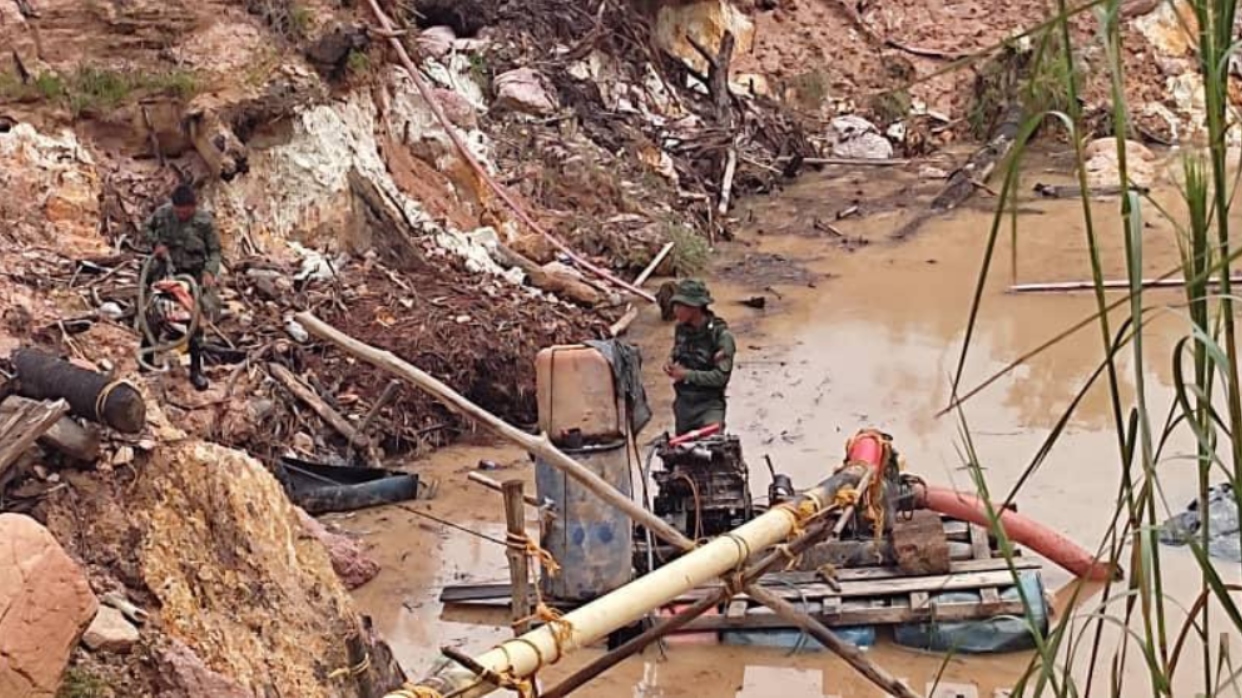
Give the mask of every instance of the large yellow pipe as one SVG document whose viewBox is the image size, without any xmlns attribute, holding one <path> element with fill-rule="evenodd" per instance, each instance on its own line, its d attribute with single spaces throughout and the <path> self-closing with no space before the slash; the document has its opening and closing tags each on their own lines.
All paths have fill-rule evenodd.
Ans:
<svg viewBox="0 0 1242 698">
<path fill-rule="evenodd" d="M 639 620 L 653 609 L 666 605 L 682 594 L 741 567 L 753 554 L 788 540 L 805 520 L 831 505 L 839 488 L 856 484 L 866 471 L 866 466 L 850 466 L 803 494 L 792 504 L 779 506 L 644 576 L 521 637 L 509 640 L 474 659 L 485 670 L 514 679 L 524 679 L 533 675 L 541 667 L 555 663 L 570 651 L 587 646 L 615 631 Z M 473 698 L 490 694 L 498 687 L 480 680 L 470 669 L 443 660 L 420 682 L 388 694 L 385 698 L 438 698 L 449 693 L 461 698 Z"/>
</svg>

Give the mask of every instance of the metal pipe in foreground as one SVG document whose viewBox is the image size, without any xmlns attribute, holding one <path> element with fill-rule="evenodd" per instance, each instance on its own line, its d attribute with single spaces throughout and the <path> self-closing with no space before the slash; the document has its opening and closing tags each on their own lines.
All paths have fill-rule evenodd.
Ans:
<svg viewBox="0 0 1242 698">
<path fill-rule="evenodd" d="M 787 505 L 779 506 L 644 576 L 523 636 L 507 641 L 476 658 L 477 667 L 485 670 L 487 675 L 519 680 L 529 678 L 541 667 L 555 663 L 569 652 L 589 645 L 616 630 L 627 626 L 686 592 L 739 568 L 754 554 L 785 541 L 809 518 L 831 506 L 838 490 L 845 486 L 855 486 L 869 468 L 864 465 L 852 465 L 841 470 Z M 441 660 L 423 680 L 388 694 L 385 698 L 440 698 L 451 693 L 456 698 L 475 698 L 493 693 L 499 687 L 490 681 L 481 681 L 474 671 L 449 660 Z"/>
</svg>

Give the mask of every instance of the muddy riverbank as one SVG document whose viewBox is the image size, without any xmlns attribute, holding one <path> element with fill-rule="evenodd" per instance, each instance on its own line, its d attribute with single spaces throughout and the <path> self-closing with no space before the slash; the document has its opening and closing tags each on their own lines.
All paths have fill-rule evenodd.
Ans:
<svg viewBox="0 0 1242 698">
<path fill-rule="evenodd" d="M 884 190 L 922 192 L 914 173 L 893 171 L 856 174 L 828 173 L 804 178 L 780 196 L 751 203 L 748 229 L 721 254 L 710 277 L 719 312 L 738 335 L 739 356 L 730 394 L 729 428 L 742 435 L 756 494 L 766 492 L 765 454 L 801 487 L 821 478 L 839 461 L 845 439 L 860 427 L 877 426 L 893 434 L 911 469 L 933 482 L 974 489 L 961 465 L 959 420 L 935 415 L 947 404 L 992 217 L 981 205 L 930 221 L 910 238 L 897 243 L 889 237 L 919 210 L 919 203 L 868 210 L 868 193 Z M 505 574 L 503 548 L 457 531 L 448 531 L 406 512 L 390 510 L 356 515 L 345 525 L 366 534 L 385 569 L 376 581 L 356 593 L 405 666 L 416 673 L 426 668 L 444 644 L 478 650 L 506 635 L 504 616 L 465 616 L 443 611 L 436 598 L 444 584 L 501 579 Z M 1095 310 L 1091 293 L 1017 295 L 1006 292 L 1010 283 L 1090 279 L 1080 202 L 1024 198 L 1017 221 L 1016 268 L 1006 218 L 964 375 L 967 389 Z M 581 692 L 582 696 L 873 696 L 880 692 L 822 652 L 790 657 L 778 651 L 682 643 L 671 645 L 666 661 L 654 650 L 626 662 Z M 1100 332 L 1091 326 L 1018 368 L 966 404 L 964 415 L 993 494 L 1007 494 L 1102 357 Z M 1019 509 L 1094 550 L 1109 527 L 1119 477 L 1118 450 L 1105 383 L 1090 390 L 1051 455 L 1016 497 Z M 484 457 L 509 466 L 493 476 L 532 479 L 533 469 L 524 455 L 503 447 L 467 446 L 443 451 L 416 467 L 443 480 L 437 500 L 417 506 L 492 536 L 502 531 L 500 497 L 467 484 L 464 476 Z M 983 696 L 1011 686 L 1032 658 L 1027 654 L 949 659 L 881 644 L 871 651 L 872 658 L 920 689 L 944 667 L 943 681 L 974 684 Z M 668 427 L 671 390 L 658 369 L 672 332 L 649 307 L 636 325 L 632 337 L 645 351 L 648 392 L 658 413 L 648 437 Z M 1171 401 L 1171 348 L 1186 329 L 1171 312 L 1155 318 L 1147 331 L 1148 400 L 1162 417 Z M 1194 462 L 1180 459 L 1194 444 L 1174 441 L 1165 456 L 1164 502 L 1175 511 L 1195 496 Z M 1117 200 L 1100 200 L 1093 207 L 1107 278 L 1125 278 Z M 1175 228 L 1151 212 L 1144 240 L 1147 274 L 1156 277 L 1178 264 Z M 1198 592 L 1198 577 L 1188 551 L 1164 551 L 1169 598 L 1188 606 Z M 1175 696 L 1202 684 L 1196 649 L 1179 672 Z M 1028 167 L 1028 180 L 1061 181 L 1052 156 Z M 1181 210 L 1174 187 L 1159 188 L 1154 199 L 1176 216 Z M 1151 291 L 1147 304 L 1177 306 L 1181 290 Z M 588 650 L 543 676 L 548 682 L 596 655 Z M 1133 392 L 1133 358 L 1121 359 L 1122 393 Z M 836 214 L 858 201 L 868 215 L 836 220 Z M 1068 582 L 1067 574 L 1049 567 L 1045 578 L 1053 589 Z M 767 298 L 763 311 L 738 303 L 757 294 Z M 1096 612 L 1097 595 L 1072 611 L 1083 616 Z M 1126 695 L 1145 695 L 1136 675 Z M 1237 580 L 1239 571 L 1220 566 L 1226 581 Z"/>
</svg>

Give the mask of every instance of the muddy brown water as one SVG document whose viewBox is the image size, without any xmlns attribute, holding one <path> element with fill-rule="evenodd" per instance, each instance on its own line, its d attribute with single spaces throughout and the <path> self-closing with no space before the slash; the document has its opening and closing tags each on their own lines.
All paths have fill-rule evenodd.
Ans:
<svg viewBox="0 0 1242 698">
<path fill-rule="evenodd" d="M 729 429 L 742 435 L 756 495 L 764 495 L 768 481 L 763 455 L 802 487 L 824 478 L 843 455 L 844 441 L 859 428 L 874 426 L 892 433 L 910 468 L 931 482 L 973 489 L 962 466 L 960 420 L 935 414 L 947 404 L 992 217 L 983 194 L 972 208 L 930 221 L 904 242 L 889 239 L 918 208 L 866 203 L 923 193 L 929 188 L 907 172 L 823 174 L 803 178 L 780 195 L 751 203 L 743 213 L 749 225 L 723 252 L 712 285 L 719 314 L 731 322 L 740 352 L 730 391 Z M 505 614 L 446 610 L 436 600 L 444 585 L 506 579 L 502 547 L 392 508 L 338 518 L 345 527 L 365 535 L 384 571 L 355 595 L 413 676 L 426 671 L 445 644 L 476 654 L 509 636 Z M 1077 201 L 1029 200 L 1017 220 L 1016 277 L 1007 218 L 968 357 L 963 387 L 971 387 L 1095 310 L 1091 293 L 1010 294 L 1009 283 L 1090 279 L 1081 206 Z M 583 696 L 787 698 L 884 695 L 829 654 L 733 647 L 686 640 L 630 659 L 578 692 Z M 1006 495 L 1103 355 L 1101 334 L 1094 324 L 1021 366 L 966 403 L 964 416 L 993 496 Z M 1022 511 L 1094 550 L 1109 528 L 1121 474 L 1107 386 L 1101 381 L 1086 397 L 1049 457 L 1015 499 Z M 481 458 L 504 464 L 494 477 L 534 479 L 529 459 L 505 446 L 475 445 L 451 448 L 411 467 L 441 480 L 439 495 L 415 506 L 497 538 L 504 536 L 500 497 L 464 479 Z M 882 640 L 868 656 L 921 691 L 934 679 L 973 687 L 983 697 L 1011 686 L 1032 659 L 1031 653 L 952 658 L 904 649 Z M 1146 331 L 1147 400 L 1161 422 L 1171 402 L 1172 347 L 1187 329 L 1174 308 L 1183 300 L 1180 290 L 1152 290 L 1146 305 L 1162 307 Z M 647 438 L 668 427 L 671 390 L 658 368 L 670 345 L 671 328 L 649 307 L 632 333 L 646 355 L 648 392 L 658 413 Z M 1189 438 L 1172 441 L 1161 464 L 1163 500 L 1177 511 L 1194 497 L 1197 479 Z M 1191 553 L 1162 547 L 1172 628 L 1179 628 L 1200 587 Z M 1093 205 L 1107 278 L 1125 278 L 1119 203 L 1115 198 Z M 1158 276 L 1177 264 L 1176 229 L 1149 209 L 1143 247 L 1146 276 Z M 1201 648 L 1191 643 L 1175 676 L 1174 696 L 1203 691 Z M 1069 611 L 1084 628 L 1093 614 L 1121 615 L 1117 600 L 1102 608 L 1097 588 Z M 1152 695 L 1133 646 L 1123 696 Z M 546 686 L 599 654 L 589 648 L 540 675 Z M 1133 401 L 1135 361 L 1129 349 L 1120 360 L 1122 393 Z M 1090 639 L 1077 645 L 1071 675 L 1084 687 Z M 1158 189 L 1157 198 L 1169 211 L 1181 212 L 1175 188 Z M 1044 579 L 1052 590 L 1067 584 L 1069 575 L 1049 566 Z M 1216 566 L 1226 583 L 1242 580 L 1237 564 Z M 1110 622 L 1104 636 L 1105 649 L 1117 647 L 1123 634 Z M 865 215 L 835 221 L 836 213 L 860 201 Z M 738 301 L 757 295 L 768 297 L 763 311 L 744 307 Z M 1057 182 L 1058 174 L 1034 167 L 1027 179 Z M 1107 691 L 1107 671 L 1097 671 L 1093 689 Z M 1231 627 L 1217 612 L 1212 633 Z"/>
</svg>

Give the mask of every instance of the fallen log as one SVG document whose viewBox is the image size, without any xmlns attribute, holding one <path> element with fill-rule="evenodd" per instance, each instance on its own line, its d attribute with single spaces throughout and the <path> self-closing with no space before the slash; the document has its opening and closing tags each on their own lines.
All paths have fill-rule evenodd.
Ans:
<svg viewBox="0 0 1242 698">
<path fill-rule="evenodd" d="M 45 445 L 79 461 L 88 462 L 94 461 L 98 456 L 100 448 L 100 437 L 97 431 L 83 427 L 67 416 L 62 416 L 38 440 Z M 32 405 L 40 404 L 33 400 L 16 395 L 12 395 L 0 402 L 0 421 Z"/>
<path fill-rule="evenodd" d="M 637 317 L 639 313 L 638 309 L 631 305 L 623 316 L 610 326 L 609 331 L 610 336 L 615 337 L 619 336 L 627 331 L 629 327 Z"/>
<path fill-rule="evenodd" d="M 299 378 L 283 365 L 275 363 L 268 363 L 268 372 L 296 397 L 310 408 L 335 430 L 347 439 L 352 446 L 369 451 L 371 444 L 370 440 L 362 434 L 344 417 L 330 406 Z"/>
<path fill-rule="evenodd" d="M 437 379 L 387 351 L 375 348 L 338 331 L 309 312 L 304 311 L 296 315 L 297 320 L 312 334 L 335 345 L 347 353 L 408 381 L 459 414 L 469 417 L 496 434 L 516 444 L 572 477 L 598 497 L 625 513 L 634 521 L 650 528 L 654 534 L 684 550 L 692 550 L 695 544 L 666 522 L 652 514 L 618 491 L 599 476 L 575 461 L 558 449 L 543 435 L 536 437 L 519 430 L 471 402 Z"/>
<path fill-rule="evenodd" d="M 997 165 L 1007 157 L 1015 142 L 1021 125 L 1023 110 L 1021 106 L 1014 105 L 1010 107 L 992 139 L 971 156 L 965 165 L 952 174 L 947 185 L 931 203 L 932 210 L 940 212 L 951 211 L 969 198 L 981 184 L 985 184 Z"/>
<path fill-rule="evenodd" d="M 4 481 L 6 472 L 34 443 L 41 436 L 69 411 L 69 406 L 64 399 L 59 399 L 54 402 L 38 402 L 32 401 L 20 407 L 0 424 L 0 482 Z"/>
<path fill-rule="evenodd" d="M 81 368 L 59 358 L 36 349 L 24 348 L 13 352 L 12 361 L 16 374 L 16 394 L 35 400 L 54 400 L 63 398 L 68 402 L 71 414 L 112 428 L 124 433 L 137 434 L 145 428 L 146 408 L 143 397 L 132 384 L 97 372 Z"/>
<path fill-rule="evenodd" d="M 583 306 L 592 307 L 601 302 L 603 298 L 600 293 L 580 279 L 568 274 L 549 271 L 531 260 L 502 244 L 497 244 L 493 249 L 493 256 L 499 264 L 520 268 L 527 276 L 531 284 L 535 287 L 566 299 Z"/>
</svg>

